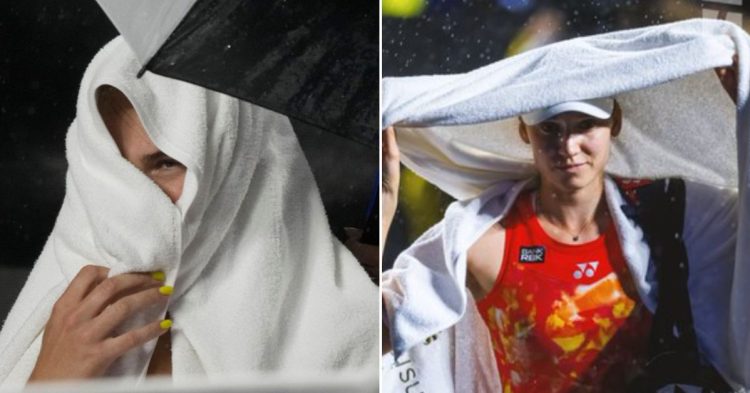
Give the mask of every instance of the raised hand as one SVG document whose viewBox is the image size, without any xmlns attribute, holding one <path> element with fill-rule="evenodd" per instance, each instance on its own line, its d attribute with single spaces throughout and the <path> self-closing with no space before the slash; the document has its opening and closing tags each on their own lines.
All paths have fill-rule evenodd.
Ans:
<svg viewBox="0 0 750 393">
<path fill-rule="evenodd" d="M 163 273 L 130 273 L 107 278 L 109 269 L 101 266 L 88 265 L 81 269 L 55 304 L 45 329 L 40 353 L 29 381 L 91 378 L 101 376 L 113 362 L 125 353 L 167 332 L 171 324 L 171 320 L 158 320 L 116 336 L 112 333 L 133 314 L 151 307 L 164 307 L 173 287 L 163 286 Z"/>
<path fill-rule="evenodd" d="M 715 71 L 720 80 L 721 83 L 725 90 L 736 104 L 737 100 L 738 70 L 738 59 L 737 55 L 733 55 L 733 63 L 731 66 L 719 68 L 716 68 Z"/>
</svg>

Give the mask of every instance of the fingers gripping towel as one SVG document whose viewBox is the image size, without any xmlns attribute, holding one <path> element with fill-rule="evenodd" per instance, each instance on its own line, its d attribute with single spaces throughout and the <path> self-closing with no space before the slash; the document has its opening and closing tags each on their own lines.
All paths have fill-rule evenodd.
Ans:
<svg viewBox="0 0 750 393">
<path fill-rule="evenodd" d="M 482 373 L 497 378 L 493 367 L 476 367 L 474 374 L 459 374 L 456 359 L 468 349 L 458 347 L 475 310 L 465 290 L 466 252 L 485 230 L 504 215 L 526 180 L 536 175 L 531 152 L 518 135 L 519 115 L 566 101 L 614 96 L 623 111 L 623 127 L 614 142 L 607 173 L 629 177 L 681 177 L 722 191 L 735 204 L 738 226 L 721 226 L 726 236 L 700 252 L 723 249 L 696 265 L 716 270 L 712 273 L 700 272 L 691 277 L 690 287 L 711 286 L 711 291 L 690 292 L 694 309 L 713 310 L 710 318 L 694 317 L 699 336 L 708 336 L 702 328 L 709 326 L 716 339 L 710 354 L 723 375 L 744 386 L 750 386 L 750 322 L 747 309 L 750 248 L 747 238 L 750 205 L 747 174 L 750 121 L 750 38 L 740 27 L 723 21 L 692 20 L 675 23 L 578 38 L 541 47 L 464 74 L 387 78 L 383 81 L 383 124 L 395 126 L 404 165 L 459 200 L 446 211 L 445 218 L 398 257 L 393 269 L 383 275 L 383 295 L 396 357 L 392 364 L 404 364 L 403 354 L 413 360 L 425 357 L 424 339 L 444 331 L 455 345 L 443 343 L 431 347 L 445 346 L 453 361 L 439 363 L 452 371 L 435 373 L 458 391 L 475 388 Z M 641 247 L 642 232 L 619 211 L 616 188 L 608 180 L 605 190 L 628 264 L 645 303 L 653 307 L 646 275 L 650 251 Z M 713 69 L 732 65 L 735 54 L 738 65 L 737 105 L 730 100 Z M 720 200 L 704 200 L 702 219 L 709 225 L 715 217 L 707 214 Z M 422 369 L 437 368 L 438 356 L 432 356 Z M 696 246 L 685 241 L 690 252 Z M 420 387 L 430 378 L 423 375 Z"/>
<path fill-rule="evenodd" d="M 91 264 L 110 267 L 110 276 L 128 272 L 164 271 L 174 290 L 168 308 L 172 320 L 172 370 L 175 380 L 188 375 L 295 370 L 322 371 L 376 369 L 378 340 L 378 292 L 352 255 L 330 235 L 325 213 L 312 174 L 286 117 L 219 93 L 148 73 L 137 80 L 138 64 L 124 41 L 117 37 L 97 54 L 84 75 L 77 103 L 77 115 L 66 136 L 68 168 L 65 199 L 54 228 L 0 334 L 0 380 L 5 385 L 24 384 L 36 362 L 43 330 L 55 301 L 82 267 Z M 116 87 L 128 97 L 155 146 L 187 167 L 182 196 L 174 205 L 158 186 L 121 156 L 97 109 L 96 89 L 105 85 Z M 144 376 L 155 342 L 127 353 L 109 369 L 107 375 Z M 155 320 L 167 310 L 133 318 L 121 331 Z"/>
</svg>

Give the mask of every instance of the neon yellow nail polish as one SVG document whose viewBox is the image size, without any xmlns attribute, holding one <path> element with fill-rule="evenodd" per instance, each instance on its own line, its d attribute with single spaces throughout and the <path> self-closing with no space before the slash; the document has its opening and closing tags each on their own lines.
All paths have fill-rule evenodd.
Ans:
<svg viewBox="0 0 750 393">
<path fill-rule="evenodd" d="M 167 296 L 172 294 L 173 292 L 173 287 L 171 286 L 161 286 L 158 290 L 160 294 Z"/>
<path fill-rule="evenodd" d="M 172 322 L 170 319 L 166 319 L 160 322 L 160 327 L 165 330 L 171 328 L 172 324 Z"/>
<path fill-rule="evenodd" d="M 155 280 L 163 282 L 165 279 L 165 273 L 161 271 L 151 272 L 151 277 Z"/>
</svg>

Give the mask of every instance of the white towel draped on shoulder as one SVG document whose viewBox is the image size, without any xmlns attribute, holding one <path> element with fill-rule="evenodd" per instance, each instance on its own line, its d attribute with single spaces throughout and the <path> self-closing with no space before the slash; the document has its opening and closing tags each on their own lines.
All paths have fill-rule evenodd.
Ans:
<svg viewBox="0 0 750 393">
<path fill-rule="evenodd" d="M 42 331 L 55 301 L 82 267 L 91 263 L 111 268 L 110 274 L 164 270 L 169 284 L 175 287 L 168 309 L 174 324 L 172 330 L 172 372 L 176 381 L 188 375 L 286 371 L 334 372 L 368 368 L 375 373 L 378 355 L 378 291 L 351 254 L 331 235 L 315 181 L 286 116 L 196 86 L 149 73 L 137 80 L 138 63 L 122 38 L 116 38 L 95 55 L 84 76 L 77 102 L 77 115 L 66 136 L 68 167 L 65 199 L 53 231 L 0 333 L 0 385 L 24 384 L 38 356 Z M 158 186 L 122 157 L 97 111 L 95 92 L 100 85 L 113 85 L 129 98 L 156 147 L 188 167 L 182 196 L 174 205 Z M 144 375 L 155 342 L 128 353 L 108 371 L 108 375 Z M 143 315 L 130 322 L 134 325 L 160 317 Z"/>
<path fill-rule="evenodd" d="M 467 298 L 463 291 L 466 271 L 465 253 L 492 220 L 502 216 L 497 199 L 512 198 L 511 185 L 535 175 L 531 152 L 518 135 L 518 115 L 565 101 L 603 97 L 616 97 L 624 115 L 622 132 L 615 140 L 607 173 L 633 178 L 680 177 L 690 180 L 689 192 L 705 189 L 695 185 L 705 184 L 730 199 L 739 225 L 716 229 L 729 232 L 728 239 L 737 239 L 736 248 L 721 244 L 722 249 L 730 251 L 730 261 L 713 261 L 728 272 L 715 272 L 716 277 L 730 277 L 723 290 L 728 300 L 731 281 L 731 308 L 720 314 L 729 319 L 715 326 L 730 326 L 715 334 L 727 336 L 731 365 L 722 364 L 722 372 L 744 386 L 750 385 L 750 322 L 747 301 L 750 297 L 750 244 L 747 240 L 750 222 L 747 170 L 750 141 L 750 36 L 739 27 L 728 22 L 700 19 L 572 39 L 538 48 L 463 74 L 388 78 L 383 81 L 383 125 L 395 127 L 404 165 L 462 202 L 451 205 L 444 221 L 423 236 L 397 259 L 393 270 L 385 273 L 383 289 L 396 355 L 423 356 L 421 341 L 440 330 L 461 326 L 461 320 L 467 312 Z M 736 107 L 718 80 L 713 68 L 730 66 L 736 54 L 739 66 Z M 645 269 L 647 253 L 627 257 Z M 470 386 L 457 375 L 453 386 Z M 619 227 L 622 242 L 627 230 Z M 410 306 L 423 305 L 418 312 Z M 472 213 L 491 216 L 469 217 Z M 434 317 L 424 307 L 431 307 Z"/>
</svg>

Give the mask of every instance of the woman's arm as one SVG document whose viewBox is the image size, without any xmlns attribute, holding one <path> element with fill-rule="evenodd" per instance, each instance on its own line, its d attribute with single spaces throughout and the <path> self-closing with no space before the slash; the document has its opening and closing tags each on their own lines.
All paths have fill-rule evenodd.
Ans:
<svg viewBox="0 0 750 393">
<path fill-rule="evenodd" d="M 383 239 L 386 239 L 398 205 L 398 193 L 400 182 L 400 154 L 396 139 L 395 131 L 393 127 L 389 127 L 383 132 L 382 139 L 382 166 L 383 166 L 381 195 L 382 205 L 382 229 Z"/>
<path fill-rule="evenodd" d="M 395 131 L 393 127 L 388 127 L 382 134 L 382 177 L 381 198 L 382 204 L 381 213 L 381 230 L 383 242 L 381 246 L 381 250 L 385 249 L 385 244 L 390 227 L 394 218 L 398 202 L 398 193 L 400 182 L 400 154 L 396 139 Z M 385 307 L 383 307 L 382 326 L 382 339 L 381 346 L 383 354 L 392 351 L 391 345 L 390 334 L 388 326 L 388 317 L 386 314 Z"/>
</svg>

